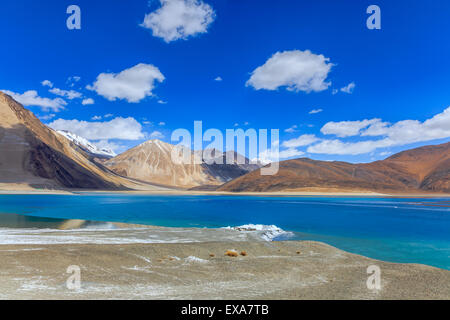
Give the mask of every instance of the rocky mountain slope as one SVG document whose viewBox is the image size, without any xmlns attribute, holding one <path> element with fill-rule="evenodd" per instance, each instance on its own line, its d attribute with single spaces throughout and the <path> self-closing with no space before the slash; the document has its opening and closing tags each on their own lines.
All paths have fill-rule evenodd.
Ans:
<svg viewBox="0 0 450 320">
<path fill-rule="evenodd" d="M 4 93 L 0 92 L 0 185 L 10 185 L 42 189 L 76 188 L 95 189 L 114 189 L 139 188 L 139 184 L 127 179 L 120 177 L 108 170 L 90 161 L 80 152 L 73 148 L 70 141 L 43 124 L 28 110 Z"/>
<path fill-rule="evenodd" d="M 306 191 L 310 190 L 337 191 L 341 190 L 358 191 L 373 191 L 412 192 L 425 191 L 450 193 L 450 143 L 433 146 L 427 146 L 402 152 L 392 156 L 385 160 L 364 164 L 354 164 L 343 162 L 333 162 L 317 161 L 305 158 L 280 162 L 279 172 L 273 176 L 262 176 L 259 169 L 223 185 L 217 190 L 238 192 L 249 191 L 258 192 L 281 191 Z"/>
<path fill-rule="evenodd" d="M 111 170 L 122 176 L 133 178 L 147 182 L 182 188 L 191 188 L 200 186 L 211 185 L 217 186 L 259 168 L 259 165 L 254 164 L 250 164 L 249 160 L 234 153 L 234 164 L 226 164 L 225 160 L 221 164 L 213 163 L 209 164 L 204 161 L 199 161 L 195 163 L 194 158 L 202 159 L 198 152 L 191 152 L 190 164 L 178 163 L 172 161 L 172 152 L 179 147 L 157 140 L 150 140 L 104 163 Z M 226 154 L 216 150 L 207 150 L 212 158 L 226 158 Z M 238 156 L 241 162 L 237 162 Z"/>
</svg>

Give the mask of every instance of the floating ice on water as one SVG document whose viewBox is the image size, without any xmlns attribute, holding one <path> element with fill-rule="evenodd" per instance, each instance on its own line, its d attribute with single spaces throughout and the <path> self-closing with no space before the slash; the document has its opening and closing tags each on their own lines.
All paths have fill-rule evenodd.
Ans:
<svg viewBox="0 0 450 320">
<path fill-rule="evenodd" d="M 274 225 L 251 224 L 241 225 L 243 226 L 230 227 L 230 226 L 223 229 L 228 229 L 232 230 L 248 232 L 257 232 L 261 238 L 267 241 L 273 241 L 277 238 L 282 237 L 291 237 L 293 234 L 282 229 Z"/>
</svg>

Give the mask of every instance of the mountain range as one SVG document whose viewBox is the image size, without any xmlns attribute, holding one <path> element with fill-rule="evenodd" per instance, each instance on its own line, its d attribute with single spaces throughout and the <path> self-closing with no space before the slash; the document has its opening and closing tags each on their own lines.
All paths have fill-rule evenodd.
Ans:
<svg viewBox="0 0 450 320">
<path fill-rule="evenodd" d="M 250 161 L 242 156 L 235 153 L 231 154 L 233 161 L 232 165 L 225 162 L 227 154 L 217 150 L 206 150 L 207 154 L 213 158 L 211 159 L 221 158 L 223 164 L 217 164 L 218 161 L 211 161 L 211 164 L 204 160 L 203 154 L 198 152 L 191 152 L 190 164 L 178 163 L 172 162 L 172 154 L 179 147 L 157 140 L 150 140 L 115 157 L 105 162 L 105 165 L 111 170 L 118 174 L 123 176 L 141 180 L 146 182 L 181 188 L 197 188 L 202 187 L 217 186 L 260 168 L 260 165 L 250 163 Z M 200 160 L 194 161 L 195 157 Z"/>
<path fill-rule="evenodd" d="M 70 140 L 40 122 L 33 113 L 14 100 L 10 96 L 0 92 L 0 187 L 6 188 L 59 189 L 63 188 L 78 189 L 97 189 L 114 190 L 137 189 L 150 189 L 153 187 L 119 176 L 98 163 L 90 160 L 87 154 L 83 151 Z"/>
<path fill-rule="evenodd" d="M 450 193 L 450 143 L 423 147 L 405 151 L 381 161 L 361 164 L 312 160 L 305 158 L 279 162 L 279 172 L 272 176 L 263 176 L 260 171 L 261 165 L 252 163 L 243 156 L 231 151 L 225 153 L 218 150 L 189 151 L 192 160 L 190 164 L 176 163 L 172 161 L 171 154 L 179 147 L 157 140 L 150 140 L 117 156 L 111 150 L 99 148 L 87 140 L 67 131 L 55 131 L 42 123 L 28 110 L 4 93 L 0 92 L 0 188 L 14 189 L 26 186 L 35 189 L 86 189 L 109 190 L 162 190 L 179 189 L 212 190 L 231 192 L 242 192 L 349 191 L 400 192 L 410 193 L 419 192 L 431 192 Z M 222 164 L 202 160 L 204 154 L 209 154 L 211 158 L 223 160 Z M 234 159 L 229 165 L 224 160 L 228 157 Z"/>
<path fill-rule="evenodd" d="M 339 162 L 318 161 L 305 158 L 280 162 L 279 172 L 273 176 L 264 176 L 257 170 L 223 185 L 218 190 L 223 191 L 240 192 L 245 191 L 250 192 L 299 191 L 337 191 L 341 190 L 356 191 L 399 192 L 441 192 L 450 193 L 450 142 L 439 145 L 422 147 L 401 152 L 383 160 L 370 163 L 358 164 Z"/>
</svg>

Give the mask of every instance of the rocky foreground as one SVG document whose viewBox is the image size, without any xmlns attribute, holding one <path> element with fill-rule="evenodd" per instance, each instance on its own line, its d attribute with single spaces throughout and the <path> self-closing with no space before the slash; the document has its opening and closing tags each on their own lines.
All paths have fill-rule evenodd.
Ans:
<svg viewBox="0 0 450 320">
<path fill-rule="evenodd" d="M 301 242 L 270 242 L 256 241 L 234 242 L 220 242 L 153 244 L 90 244 L 0 245 L 0 299 L 7 299 L 450 299 L 450 271 L 419 265 L 396 264 L 377 261 L 345 252 L 321 243 L 305 241 Z M 377 265 L 381 271 L 381 290 L 367 288 L 367 267 Z M 66 272 L 68 267 L 74 265 L 80 268 L 80 289 L 68 290 L 67 281 L 71 275 Z"/>
</svg>

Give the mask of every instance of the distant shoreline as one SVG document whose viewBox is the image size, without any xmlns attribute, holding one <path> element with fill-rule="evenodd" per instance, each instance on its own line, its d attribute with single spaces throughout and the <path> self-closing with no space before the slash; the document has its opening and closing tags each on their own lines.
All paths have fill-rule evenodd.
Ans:
<svg viewBox="0 0 450 320">
<path fill-rule="evenodd" d="M 413 193 L 391 192 L 357 191 L 351 190 L 324 191 L 319 188 L 299 191 L 286 191 L 264 192 L 238 192 L 216 191 L 174 190 L 163 189 L 161 190 L 128 190 L 124 191 L 108 190 L 65 189 L 57 190 L 42 190 L 30 188 L 23 186 L 16 188 L 6 188 L 0 184 L 0 195 L 5 195 L 9 194 L 14 195 L 77 195 L 90 193 L 107 194 L 152 195 L 184 195 L 188 196 L 195 195 L 203 195 L 244 196 L 297 196 L 301 197 L 310 196 L 337 197 L 378 197 L 401 198 L 450 198 L 450 194 L 442 193 Z"/>
<path fill-rule="evenodd" d="M 270 192 L 233 192 L 211 191 L 172 190 L 148 190 L 150 191 L 142 190 L 116 191 L 112 190 L 52 190 L 22 189 L 14 190 L 0 189 L 0 195 L 69 195 L 92 194 L 111 194 L 144 195 L 184 195 L 188 196 L 193 195 L 215 195 L 238 196 L 297 196 L 301 197 L 312 196 L 335 197 L 343 197 L 347 196 L 352 197 L 382 197 L 405 198 L 450 198 L 450 194 L 432 193 L 390 193 L 366 192 L 362 191 L 356 192 L 349 191 L 335 192 L 306 191 Z"/>
</svg>

